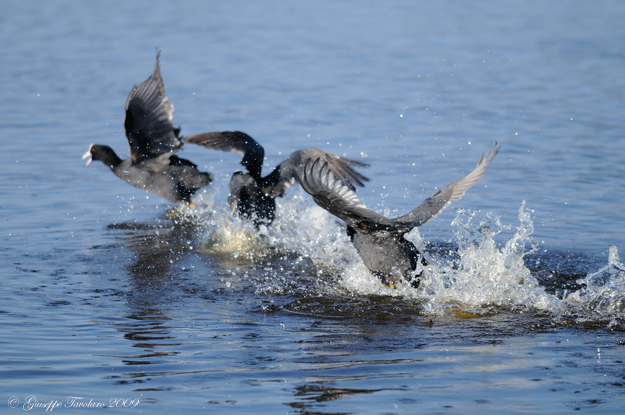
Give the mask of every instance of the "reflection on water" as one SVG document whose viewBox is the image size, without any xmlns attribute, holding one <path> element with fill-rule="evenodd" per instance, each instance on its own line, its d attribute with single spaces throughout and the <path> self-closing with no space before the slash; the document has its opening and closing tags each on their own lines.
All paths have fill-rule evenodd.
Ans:
<svg viewBox="0 0 625 415">
<path fill-rule="evenodd" d="M 336 388 L 312 384 L 296 386 L 294 396 L 298 399 L 294 402 L 286 403 L 286 405 L 299 410 L 298 413 L 313 413 L 309 410 L 316 406 L 310 402 L 320 403 L 340 399 L 349 398 L 351 395 L 376 393 L 380 391 L 380 389 L 366 390 L 367 389 Z"/>
<path fill-rule="evenodd" d="M 166 364 L 181 352 L 176 349 L 186 344 L 180 340 L 175 325 L 175 315 L 172 315 L 172 308 L 176 308 L 175 302 L 184 301 L 180 296 L 197 294 L 193 286 L 180 290 L 181 284 L 178 273 L 188 271 L 184 265 L 186 256 L 193 252 L 194 244 L 198 232 L 197 227 L 183 217 L 179 217 L 176 209 L 157 220 L 145 224 L 133 222 L 111 224 L 107 227 L 115 232 L 121 232 L 120 238 L 125 248 L 131 253 L 132 261 L 125 267 L 128 277 L 128 284 L 124 294 L 127 311 L 125 316 L 127 322 L 114 324 L 117 330 L 123 334 L 123 338 L 131 342 L 133 348 L 142 349 L 135 354 L 117 357 L 126 365 L 140 368 L 144 365 Z M 128 379 L 120 380 L 119 383 L 140 382 L 148 375 L 143 371 L 126 373 Z"/>
</svg>

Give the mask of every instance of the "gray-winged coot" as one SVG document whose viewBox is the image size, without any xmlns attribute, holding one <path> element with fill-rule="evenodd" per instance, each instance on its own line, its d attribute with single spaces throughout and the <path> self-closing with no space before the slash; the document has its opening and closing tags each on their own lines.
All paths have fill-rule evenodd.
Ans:
<svg viewBox="0 0 625 415">
<path fill-rule="evenodd" d="M 403 236 L 414 228 L 424 224 L 441 212 L 450 202 L 458 200 L 483 176 L 491 162 L 500 149 L 496 142 L 486 156 L 482 155 L 474 170 L 455 182 L 451 182 L 444 188 L 435 193 L 406 215 L 391 219 L 366 208 L 351 189 L 343 184 L 335 175 L 324 160 L 307 160 L 304 168 L 298 172 L 298 180 L 306 192 L 312 195 L 313 199 L 318 205 L 347 223 L 347 234 L 370 272 L 381 279 L 384 284 L 391 285 L 396 283 L 402 278 L 412 284 L 416 289 L 420 280 L 418 275 L 413 279 L 412 273 L 417 267 L 419 261 L 426 266 L 422 255 L 413 244 Z"/>
</svg>

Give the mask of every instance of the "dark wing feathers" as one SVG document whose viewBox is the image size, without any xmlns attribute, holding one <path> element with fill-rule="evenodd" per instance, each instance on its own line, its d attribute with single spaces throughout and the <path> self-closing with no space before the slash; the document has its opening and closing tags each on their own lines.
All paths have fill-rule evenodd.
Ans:
<svg viewBox="0 0 625 415">
<path fill-rule="evenodd" d="M 304 166 L 307 161 L 319 159 L 328 163 L 330 170 L 352 190 L 356 190 L 354 185 L 363 186 L 369 179 L 358 172 L 355 168 L 369 166 L 366 164 L 317 149 L 307 149 L 296 151 L 291 154 L 265 178 L 260 178 L 264 154 L 264 148 L 247 134 L 237 131 L 232 132 L 226 131 L 224 132 L 209 132 L 186 137 L 185 142 L 217 150 L 233 152 L 243 157 L 241 162 L 264 190 L 276 197 L 282 196 Z"/>
<path fill-rule="evenodd" d="M 134 86 L 127 99 L 126 105 L 125 128 L 130 148 L 130 153 L 134 164 L 147 159 L 156 157 L 160 155 L 179 150 L 182 144 L 175 129 L 172 124 L 174 110 L 173 105 L 166 96 L 163 82 L 160 73 L 159 62 L 160 52 L 158 52 L 154 71 L 152 75 L 138 87 Z"/>
<path fill-rule="evenodd" d="M 186 159 L 180 158 L 179 157 L 175 155 L 171 155 L 169 158 L 169 165 L 172 166 L 188 166 L 197 169 L 197 165 L 194 163 Z"/>
<path fill-rule="evenodd" d="M 242 157 L 241 164 L 245 166 L 251 175 L 258 180 L 260 177 L 264 156 L 264 151 L 263 147 L 247 134 L 239 131 L 226 131 L 222 132 L 208 132 L 190 136 L 185 138 L 185 142 L 203 146 L 211 149 L 234 152 Z"/>
<path fill-rule="evenodd" d="M 474 170 L 455 182 L 451 182 L 444 188 L 438 191 L 406 215 L 394 219 L 395 221 L 400 222 L 408 226 L 413 227 L 422 225 L 434 217 L 453 201 L 459 200 L 469 188 L 476 184 L 483 176 L 488 168 L 490 163 L 496 155 L 500 148 L 495 141 L 485 158 L 483 153 Z"/>
</svg>

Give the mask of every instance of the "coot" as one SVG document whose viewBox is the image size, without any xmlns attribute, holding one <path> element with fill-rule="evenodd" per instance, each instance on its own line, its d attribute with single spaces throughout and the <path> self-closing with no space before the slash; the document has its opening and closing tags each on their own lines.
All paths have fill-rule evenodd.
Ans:
<svg viewBox="0 0 625 415">
<path fill-rule="evenodd" d="M 241 164 L 246 167 L 247 173 L 236 171 L 233 175 L 230 182 L 230 194 L 228 200 L 229 206 L 243 218 L 251 220 L 257 225 L 271 223 L 275 218 L 275 197 L 282 197 L 306 162 L 310 160 L 323 160 L 328 168 L 348 189 L 355 190 L 354 185 L 364 186 L 363 182 L 369 180 L 353 168 L 360 167 L 367 167 L 367 164 L 339 156 L 316 149 L 306 149 L 293 152 L 268 175 L 262 178 L 261 173 L 264 157 L 264 150 L 262 146 L 247 134 L 239 131 L 225 131 L 204 133 L 186 137 L 185 142 L 217 150 L 234 152 L 242 157 Z"/>
<path fill-rule="evenodd" d="M 347 234 L 369 270 L 385 284 L 392 285 L 398 282 L 403 278 L 416 288 L 419 283 L 419 274 L 413 279 L 411 274 L 417 267 L 418 262 L 426 264 L 422 255 L 412 243 L 403 237 L 406 233 L 430 220 L 445 208 L 449 203 L 460 199 L 468 189 L 476 183 L 483 176 L 492 160 L 499 151 L 496 141 L 486 156 L 482 155 L 475 169 L 457 181 L 451 182 L 444 188 L 435 193 L 406 215 L 391 219 L 366 208 L 351 189 L 338 179 L 326 161 L 321 159 L 306 159 L 305 167 L 299 171 L 297 178 L 306 192 L 312 195 L 313 199 L 318 205 L 347 223 Z"/>
<path fill-rule="evenodd" d="M 123 180 L 132 185 L 175 203 L 183 201 L 189 203 L 192 195 L 200 188 L 209 184 L 212 180 L 212 174 L 198 171 L 197 166 L 188 160 L 177 157 L 174 153 L 182 149 L 182 141 L 179 128 L 174 128 L 172 124 L 174 106 L 166 96 L 159 66 L 160 50 L 157 54 L 155 68 L 152 75 L 138 87 L 134 86 L 127 99 L 124 125 L 130 149 L 130 157 L 124 160 L 120 159 L 110 147 L 105 145 L 92 144 L 82 159 L 89 158 L 87 165 L 93 160 L 101 161 Z"/>
</svg>

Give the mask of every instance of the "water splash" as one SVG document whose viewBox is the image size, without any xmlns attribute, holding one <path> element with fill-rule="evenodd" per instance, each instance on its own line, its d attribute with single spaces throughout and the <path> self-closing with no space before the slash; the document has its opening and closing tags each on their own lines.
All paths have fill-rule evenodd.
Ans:
<svg viewBox="0 0 625 415">
<path fill-rule="evenodd" d="M 263 242 L 253 227 L 252 223 L 248 223 L 233 215 L 225 208 L 212 211 L 210 216 L 204 219 L 203 225 L 205 230 L 203 239 L 200 245 L 200 251 L 221 256 L 231 256 L 236 257 L 240 255 L 247 257 L 250 260 L 254 260 L 259 253 L 262 253 L 264 246 Z"/>
<path fill-rule="evenodd" d="M 452 225 L 457 227 L 456 236 L 458 247 L 457 260 L 446 260 L 435 252 L 428 255 L 430 265 L 426 269 L 420 288 L 415 290 L 408 285 L 392 288 L 384 286 L 378 279 L 370 274 L 347 237 L 342 223 L 300 194 L 278 202 L 277 218 L 271 226 L 256 229 L 249 223 L 232 216 L 226 209 L 214 211 L 211 220 L 205 220 L 206 232 L 202 247 L 208 252 L 235 255 L 245 254 L 252 260 L 257 259 L 269 250 L 273 252 L 296 252 L 300 256 L 310 259 L 317 271 L 321 269 L 341 274 L 338 291 L 366 295 L 376 294 L 421 299 L 429 312 L 437 312 L 450 306 L 474 310 L 496 306 L 500 307 L 511 306 L 526 307 L 531 304 L 541 307 L 550 307 L 552 302 L 524 265 L 523 256 L 535 250 L 535 243 L 531 238 L 533 223 L 523 203 L 518 214 L 520 223 L 514 235 L 500 250 L 494 239 L 505 228 L 494 215 L 460 210 Z M 425 244 L 417 228 L 406 236 L 424 253 Z"/>
<path fill-rule="evenodd" d="M 523 202 L 519 209 L 517 226 L 503 225 L 498 216 L 478 211 L 459 210 L 452 224 L 455 229 L 452 247 L 430 249 L 417 228 L 405 236 L 425 254 L 429 264 L 423 271 L 420 287 L 415 289 L 406 283 L 392 288 L 385 286 L 368 271 L 346 235 L 343 223 L 310 201 L 301 191 L 291 197 L 277 201 L 277 216 L 272 225 L 255 228 L 250 222 L 242 221 L 225 208 L 214 210 L 210 204 L 186 212 L 203 224 L 204 232 L 200 248 L 201 252 L 249 261 L 259 273 L 256 279 L 252 275 L 245 283 L 255 283 L 257 294 L 299 293 L 308 296 L 386 296 L 409 301 L 419 307 L 421 313 L 435 315 L 455 314 L 482 315 L 508 311 L 518 312 L 533 311 L 550 313 L 556 322 L 574 320 L 579 322 L 608 320 L 613 324 L 623 325 L 625 309 L 625 265 L 620 261 L 616 247 L 610 247 L 610 263 L 577 282 L 584 288 L 562 299 L 546 291 L 525 265 L 525 258 L 539 249 L 532 236 L 534 229 L 531 214 Z M 506 241 L 499 241 L 504 230 L 514 230 L 514 234 Z"/>
<path fill-rule="evenodd" d="M 571 294 L 566 298 L 567 312 L 566 316 L 572 317 L 578 322 L 587 323 L 585 322 L 595 323 L 599 322 L 606 323 L 611 327 L 623 329 L 625 325 L 625 265 L 621 262 L 616 246 L 610 246 L 608 264 L 592 272 L 588 273 L 586 277 L 576 281 L 583 286 L 580 290 Z"/>
<path fill-rule="evenodd" d="M 618 248 L 615 246 L 609 246 L 608 265 L 606 265 L 593 272 L 589 273 L 586 278 L 579 280 L 578 283 L 587 285 L 586 286 L 590 289 L 596 290 L 605 287 L 615 288 L 616 284 L 625 280 L 625 265 L 621 261 L 618 252 Z"/>
<path fill-rule="evenodd" d="M 520 223 L 511 239 L 506 242 L 501 249 L 497 247 L 495 236 L 508 227 L 502 225 L 499 218 L 492 215 L 460 210 L 452 223 L 457 228 L 455 235 L 458 246 L 457 256 L 452 260 L 432 261 L 420 288 L 424 293 L 424 309 L 426 313 L 441 314 L 451 311 L 478 314 L 494 313 L 501 309 L 517 311 L 532 310 L 552 310 L 558 306 L 559 300 L 546 292 L 538 283 L 524 263 L 524 256 L 535 251 L 536 245 L 531 236 L 533 232 L 533 222 L 523 203 L 519 210 L 518 218 Z"/>
</svg>

